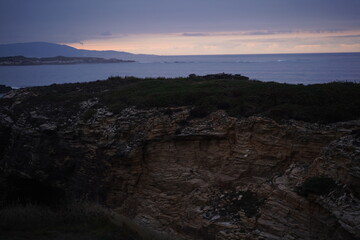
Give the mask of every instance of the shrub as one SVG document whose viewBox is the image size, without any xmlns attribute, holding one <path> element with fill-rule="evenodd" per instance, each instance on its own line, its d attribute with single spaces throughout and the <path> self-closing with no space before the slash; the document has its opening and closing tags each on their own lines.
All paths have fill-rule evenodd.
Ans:
<svg viewBox="0 0 360 240">
<path fill-rule="evenodd" d="M 125 108 L 132 106 L 143 109 L 157 107 L 172 107 L 183 106 L 196 107 L 192 113 L 192 117 L 203 117 L 216 109 L 225 109 L 232 117 L 246 117 L 254 115 L 260 115 L 272 118 L 276 120 L 292 119 L 305 121 L 326 123 L 356 119 L 360 117 L 360 84 L 348 82 L 335 82 L 324 84 L 302 85 L 283 84 L 272 82 L 255 81 L 239 75 L 219 74 L 203 76 L 191 75 L 187 78 L 147 78 L 143 79 L 131 77 L 112 77 L 105 81 L 100 81 L 85 83 L 51 85 L 46 87 L 36 87 L 28 89 L 32 94 L 19 104 L 14 107 L 15 114 L 22 114 L 25 110 L 30 111 L 37 107 L 44 109 L 66 109 L 67 115 L 77 114 L 80 102 L 95 97 L 99 99 L 99 104 L 107 107 L 115 113 L 119 113 Z M 0 105 L 8 105 L 5 99 L 0 99 Z"/>
<path fill-rule="evenodd" d="M 210 113 L 206 107 L 196 107 L 192 109 L 189 114 L 189 119 L 197 118 L 201 118 L 205 117 Z"/>
<path fill-rule="evenodd" d="M 89 227 L 96 228 L 110 224 L 110 211 L 96 204 L 86 203 L 74 203 L 69 206 L 56 209 L 44 206 L 28 204 L 26 205 L 10 205 L 0 210 L 0 231 L 29 231 L 65 229 L 78 230 Z"/>
<path fill-rule="evenodd" d="M 66 206 L 55 209 L 43 206 L 29 204 L 27 205 L 11 205 L 0 209 L 0 239 L 12 240 L 13 239 L 34 239 L 83 240 L 151 240 L 158 240 L 175 239 L 166 234 L 154 231 L 137 224 L 130 219 L 120 215 L 96 203 L 82 202 L 76 202 Z"/>
<path fill-rule="evenodd" d="M 92 108 L 87 110 L 83 113 L 82 119 L 85 121 L 88 121 L 89 120 L 95 115 L 96 111 L 96 110 Z"/>
<path fill-rule="evenodd" d="M 296 191 L 299 195 L 306 196 L 309 194 L 322 195 L 328 194 L 329 193 L 336 187 L 336 183 L 332 178 L 324 176 L 319 176 L 321 177 L 312 177 L 307 179 L 303 182 L 301 186 L 297 187 Z"/>
</svg>

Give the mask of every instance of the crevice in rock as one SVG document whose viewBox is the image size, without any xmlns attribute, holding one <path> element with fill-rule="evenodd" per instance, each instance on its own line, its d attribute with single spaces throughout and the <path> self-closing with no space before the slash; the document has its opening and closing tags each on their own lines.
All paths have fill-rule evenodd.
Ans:
<svg viewBox="0 0 360 240">
<path fill-rule="evenodd" d="M 146 154 L 148 143 L 145 141 L 142 146 L 141 150 L 142 152 L 141 151 L 142 156 L 141 154 L 140 168 L 140 172 L 137 177 L 135 184 L 136 187 L 139 183 L 144 171 L 144 169 L 146 162 Z"/>
<path fill-rule="evenodd" d="M 1 160 L 3 156 L 7 146 L 8 146 L 9 141 L 11 133 L 11 128 L 2 126 L 0 126 L 0 158 Z"/>
</svg>

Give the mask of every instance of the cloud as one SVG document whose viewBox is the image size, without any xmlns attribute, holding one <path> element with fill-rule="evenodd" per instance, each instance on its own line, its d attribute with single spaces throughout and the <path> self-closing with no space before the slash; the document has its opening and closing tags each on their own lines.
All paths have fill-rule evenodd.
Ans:
<svg viewBox="0 0 360 240">
<path fill-rule="evenodd" d="M 181 33 L 185 37 L 197 37 L 220 36 L 212 33 L 221 32 L 234 32 L 238 35 L 264 36 L 269 35 L 284 34 L 299 30 L 308 31 L 314 30 L 319 32 L 343 29 L 354 29 L 360 27 L 360 16 L 358 12 L 360 5 L 360 0 L 308 0 L 296 1 L 274 0 L 227 0 L 223 1 L 193 0 L 172 1 L 166 0 L 120 0 L 109 0 L 105 1 L 97 0 L 63 0 L 59 1 L 39 0 L 24 1 L 20 0 L 0 0 L 0 22 L 7 24 L 0 24 L 1 42 L 47 41 L 54 42 L 69 42 L 84 41 L 103 37 L 108 38 L 122 34 L 162 34 Z"/>
<path fill-rule="evenodd" d="M 229 36 L 258 36 L 269 35 L 288 34 L 292 33 L 294 32 L 289 30 L 283 31 L 279 31 L 261 30 L 256 30 L 252 31 L 248 31 L 232 32 L 188 32 L 180 34 L 181 36 L 190 37 L 209 37 Z"/>
<path fill-rule="evenodd" d="M 252 30 L 250 31 L 228 32 L 187 32 L 156 34 L 130 34 L 123 36 L 115 34 L 109 37 L 100 37 L 84 42 L 84 46 L 72 44 L 73 47 L 81 47 L 86 49 L 103 50 L 113 49 L 135 53 L 141 53 L 165 55 L 173 55 L 210 54 L 277 53 L 314 52 L 360 52 L 359 44 L 360 30 L 354 31 L 315 31 L 265 30 Z"/>
<path fill-rule="evenodd" d="M 274 31 L 267 30 L 263 31 L 253 31 L 247 32 L 243 35 L 268 35 L 285 34 L 289 34 L 294 32 L 295 31 L 288 30 L 278 31 Z"/>
<path fill-rule="evenodd" d="M 347 30 L 342 28 L 338 28 L 330 29 L 324 28 L 326 29 L 319 29 L 311 30 L 308 32 L 315 33 L 319 33 L 317 34 L 326 33 L 339 33 L 346 32 Z"/>
<path fill-rule="evenodd" d="M 181 36 L 192 37 L 207 36 L 209 36 L 212 34 L 208 33 L 184 33 L 180 35 L 183 35 Z"/>
<path fill-rule="evenodd" d="M 355 34 L 357 35 L 349 35 L 335 36 L 331 36 L 334 38 L 360 38 L 360 34 Z"/>
<path fill-rule="evenodd" d="M 107 37 L 108 36 L 112 36 L 112 33 L 109 31 L 103 31 L 105 32 L 101 32 L 100 35 L 103 36 Z"/>
<path fill-rule="evenodd" d="M 304 34 L 308 34 L 317 35 L 331 33 L 346 33 L 346 31 L 345 30 L 335 29 L 326 29 L 322 30 L 253 30 L 245 31 L 213 32 L 189 32 L 178 34 L 185 37 L 217 37 L 234 36 L 232 37 L 243 36 L 250 37 L 252 36 L 257 37 L 277 35 L 286 35 L 291 36 L 289 35 Z"/>
</svg>

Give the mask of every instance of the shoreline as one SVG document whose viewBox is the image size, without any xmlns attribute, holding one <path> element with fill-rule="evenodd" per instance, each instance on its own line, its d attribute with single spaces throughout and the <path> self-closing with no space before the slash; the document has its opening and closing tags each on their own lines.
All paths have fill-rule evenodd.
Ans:
<svg viewBox="0 0 360 240">
<path fill-rule="evenodd" d="M 67 57 L 61 56 L 46 58 L 30 58 L 22 56 L 12 56 L 8 57 L 0 57 L 0 66 L 24 66 L 47 65 L 61 65 L 84 64 L 91 64 L 114 63 L 123 63 L 136 62 L 131 60 L 125 60 L 113 58 L 109 59 L 93 57 Z"/>
</svg>

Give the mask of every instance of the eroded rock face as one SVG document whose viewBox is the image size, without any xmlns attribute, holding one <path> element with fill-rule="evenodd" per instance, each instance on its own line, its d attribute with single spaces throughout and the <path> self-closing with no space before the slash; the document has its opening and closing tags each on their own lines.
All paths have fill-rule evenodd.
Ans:
<svg viewBox="0 0 360 240">
<path fill-rule="evenodd" d="M 99 201 L 104 204 L 144 225 L 160 231 L 164 231 L 185 239 L 360 239 L 360 206 L 359 202 L 360 176 L 360 138 L 356 131 L 360 126 L 360 121 L 325 125 L 321 125 L 290 121 L 280 124 L 272 120 L 256 117 L 241 119 L 232 118 L 222 111 L 215 112 L 204 118 L 196 119 L 189 117 L 189 107 L 142 110 L 128 108 L 116 115 L 103 108 L 96 107 L 96 99 L 81 103 L 79 113 L 61 118 L 61 109 L 56 109 L 58 118 L 53 117 L 54 109 L 34 109 L 15 115 L 12 104 L 1 108 L 1 163 L 2 183 L 5 193 L 1 200 L 5 201 L 14 190 L 7 182 L 7 178 L 31 179 L 63 192 L 63 202 L 79 198 Z M 305 180 L 314 176 L 328 176 L 336 181 L 337 187 L 326 195 L 309 194 L 303 197 L 295 191 Z"/>
</svg>

